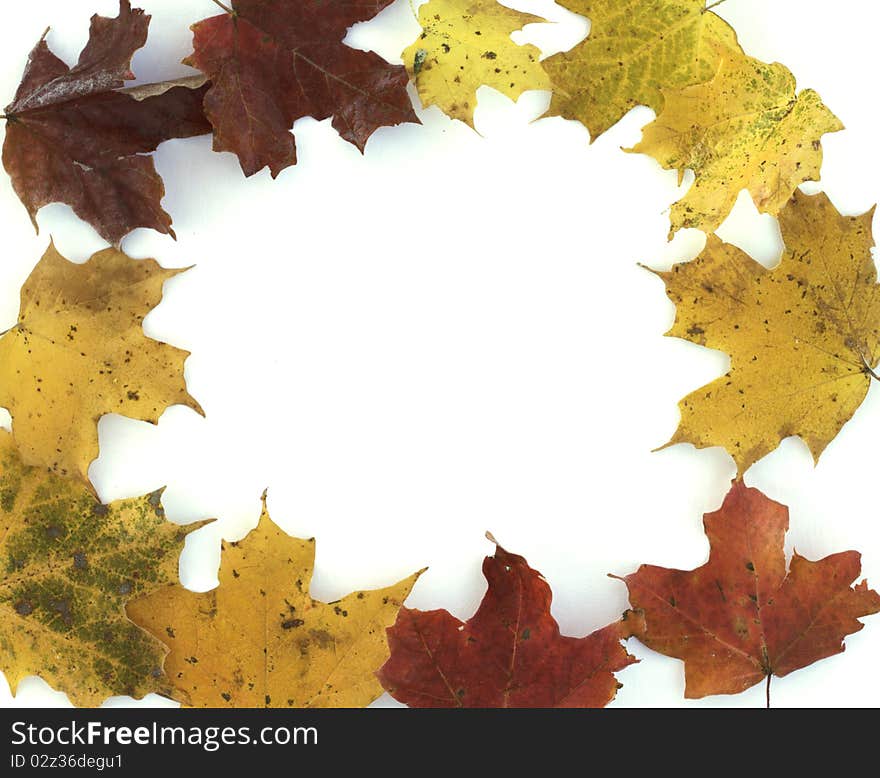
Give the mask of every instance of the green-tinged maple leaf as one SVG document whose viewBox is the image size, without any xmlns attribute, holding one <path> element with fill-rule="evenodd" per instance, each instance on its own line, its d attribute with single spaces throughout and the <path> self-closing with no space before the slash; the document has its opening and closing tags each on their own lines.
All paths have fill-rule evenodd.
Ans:
<svg viewBox="0 0 880 778">
<path fill-rule="evenodd" d="M 797 93 L 794 75 L 782 64 L 767 64 L 746 55 L 737 47 L 717 47 L 721 63 L 714 77 L 705 83 L 680 89 L 663 89 L 664 107 L 657 119 L 645 128 L 642 140 L 632 151 L 653 155 L 665 169 L 679 169 L 679 181 L 687 168 L 693 170 L 696 180 L 684 197 L 671 210 L 672 233 L 683 228 L 696 228 L 713 233 L 727 217 L 743 189 L 747 190 L 759 210 L 776 216 L 802 182 L 819 180 L 822 158 L 821 137 L 843 129 L 843 125 L 812 89 Z"/>
<path fill-rule="evenodd" d="M 738 48 L 735 34 L 728 24 L 706 8 L 705 0 L 565 0 L 559 4 L 590 19 L 591 27 L 587 39 L 569 51 L 548 57 L 543 64 L 553 83 L 553 97 L 547 115 L 579 120 L 587 127 L 594 139 L 611 127 L 635 106 L 645 105 L 659 112 L 663 106 L 663 90 L 702 82 L 712 77 L 718 66 L 717 43 Z"/>
<path fill-rule="evenodd" d="M 117 694 L 139 698 L 150 692 L 168 693 L 169 687 L 162 671 L 166 646 L 127 620 L 123 607 L 130 598 L 149 593 L 177 578 L 178 560 L 186 535 L 203 526 L 204 522 L 182 527 L 167 522 L 160 501 L 161 493 L 101 505 L 83 484 L 48 473 L 44 469 L 23 465 L 9 433 L 0 430 L 0 665 L 14 694 L 23 677 L 37 675 L 68 695 L 75 705 L 92 707 Z"/>
</svg>

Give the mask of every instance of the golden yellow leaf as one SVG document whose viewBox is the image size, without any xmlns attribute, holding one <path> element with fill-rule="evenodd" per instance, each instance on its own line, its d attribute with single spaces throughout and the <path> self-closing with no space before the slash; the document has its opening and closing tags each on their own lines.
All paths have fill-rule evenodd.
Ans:
<svg viewBox="0 0 880 778">
<path fill-rule="evenodd" d="M 587 39 L 570 50 L 548 57 L 543 64 L 553 84 L 553 97 L 547 115 L 579 120 L 588 128 L 593 139 L 604 133 L 636 105 L 645 105 L 659 112 L 663 106 L 662 88 L 681 87 L 710 79 L 718 67 L 716 43 L 738 48 L 735 33 L 726 22 L 706 8 L 705 0 L 564 0 L 560 5 L 589 19 L 592 24 Z"/>
<path fill-rule="evenodd" d="M 738 249 L 710 234 L 705 251 L 694 261 L 675 265 L 670 271 L 658 273 L 677 308 L 675 324 L 667 334 L 730 354 L 730 372 L 680 401 L 681 424 L 669 444 L 688 442 L 699 448 L 722 446 L 733 456 L 740 474 L 790 436 L 800 436 L 817 459 L 862 403 L 880 356 L 880 311 L 876 270 L 871 253 L 873 211 L 857 217 L 842 217 L 824 194 L 809 196 L 798 193 L 778 215 L 786 248 L 779 266 L 769 271 Z"/>
<path fill-rule="evenodd" d="M 165 521 L 159 493 L 102 505 L 84 485 L 23 464 L 10 434 L 0 429 L 0 665 L 14 694 L 22 678 L 37 674 L 54 687 L 67 693 L 74 705 L 97 706 L 110 696 L 123 694 L 139 698 L 149 693 L 170 691 L 161 669 L 167 647 L 126 619 L 123 606 L 129 598 L 148 593 L 177 579 L 178 559 L 185 537 L 205 522 L 180 527 Z"/>
<path fill-rule="evenodd" d="M 696 180 L 683 199 L 671 207 L 672 232 L 690 227 L 713 233 L 728 215 L 741 191 L 747 188 L 759 210 L 776 215 L 802 182 L 819 180 L 822 157 L 820 138 L 826 133 L 840 131 L 843 125 L 812 89 L 797 93 L 795 77 L 781 63 L 767 64 L 745 55 L 737 48 L 718 47 L 721 63 L 715 77 L 706 83 L 681 89 L 664 89 L 665 107 L 656 120 L 645 128 L 642 140 L 632 151 L 651 155 L 666 169 L 678 169 L 680 182 L 686 168 L 694 170 Z"/>
<path fill-rule="evenodd" d="M 146 337 L 141 326 L 144 318 L 161 300 L 164 282 L 183 271 L 162 269 L 153 259 L 135 261 L 116 249 L 101 250 L 82 265 L 69 262 L 51 245 L 21 290 L 21 307 L 17 324 L 0 338 L 0 404 L 12 413 L 14 437 L 26 464 L 46 467 L 58 474 L 76 476 L 88 482 L 88 466 L 98 455 L 97 423 L 104 414 L 117 413 L 156 424 L 165 407 L 182 403 L 202 414 L 199 406 L 186 390 L 182 367 L 189 353 Z"/>
<path fill-rule="evenodd" d="M 358 591 L 330 604 L 313 600 L 309 594 L 315 554 L 315 541 L 291 538 L 269 519 L 264 499 L 259 526 L 241 542 L 224 544 L 218 589 L 199 595 L 174 585 L 128 604 L 129 618 L 166 642 L 171 650 L 164 669 L 174 685 L 177 699 L 192 707 L 364 707 L 383 693 L 375 674 L 389 656 L 386 633 L 419 575 L 414 575 L 388 588 L 372 591 Z"/>
<path fill-rule="evenodd" d="M 431 0 L 419 9 L 419 21 L 423 29 L 422 34 L 402 55 L 406 67 L 416 86 L 424 106 L 437 105 L 444 113 L 473 127 L 474 112 L 477 104 L 476 91 L 482 85 L 487 85 L 515 100 L 525 91 L 551 88 L 549 78 L 539 63 L 540 50 L 531 45 L 516 45 L 509 35 L 529 23 L 544 22 L 542 18 L 509 9 L 492 0 Z"/>
</svg>

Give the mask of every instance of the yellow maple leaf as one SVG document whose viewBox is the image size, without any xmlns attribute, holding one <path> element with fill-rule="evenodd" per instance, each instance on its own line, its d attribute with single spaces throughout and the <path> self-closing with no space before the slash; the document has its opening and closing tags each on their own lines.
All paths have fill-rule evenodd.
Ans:
<svg viewBox="0 0 880 778">
<path fill-rule="evenodd" d="M 696 180 L 683 199 L 673 205 L 671 214 L 672 232 L 690 227 L 713 233 L 726 218 L 743 188 L 748 190 L 759 210 L 775 216 L 802 182 L 818 180 L 822 161 L 821 136 L 844 129 L 842 124 L 813 90 L 796 91 L 796 80 L 789 70 L 779 63 L 767 64 L 748 56 L 736 48 L 718 47 L 721 63 L 712 81 L 679 89 L 664 89 L 665 107 L 656 120 L 645 128 L 642 141 L 631 151 L 652 155 L 666 169 L 679 169 L 679 182 L 686 168 L 694 170 Z"/>
<path fill-rule="evenodd" d="M 797 194 L 778 215 L 786 248 L 779 266 L 769 271 L 735 247 L 710 234 L 706 248 L 698 258 L 657 274 L 665 281 L 668 296 L 677 306 L 675 324 L 667 334 L 728 353 L 732 366 L 728 373 L 680 401 L 681 423 L 668 445 L 687 442 L 699 448 L 722 446 L 733 456 L 740 474 L 790 436 L 802 437 L 816 460 L 864 400 L 880 356 L 880 311 L 876 270 L 872 257 L 871 212 L 855 217 L 842 217 L 824 194 L 809 196 Z"/>
<path fill-rule="evenodd" d="M 474 112 L 477 104 L 476 91 L 482 85 L 487 85 L 515 100 L 525 91 L 550 89 L 550 80 L 539 63 L 540 51 L 533 45 L 516 45 L 509 35 L 529 23 L 545 22 L 542 18 L 506 8 L 493 0 L 431 0 L 419 9 L 419 21 L 424 30 L 419 38 L 402 53 L 403 61 L 416 86 L 424 106 L 437 105 L 444 113 L 473 127 Z"/>
<path fill-rule="evenodd" d="M 182 368 L 189 353 L 146 337 L 141 326 L 144 318 L 161 300 L 164 282 L 183 271 L 162 269 L 153 259 L 133 260 L 114 248 L 98 252 L 82 265 L 69 262 L 51 245 L 22 288 L 19 321 L 0 338 L 0 404 L 12 414 L 14 436 L 26 464 L 43 466 L 59 474 L 75 476 L 88 482 L 88 466 L 98 455 L 97 423 L 104 414 L 117 413 L 156 424 L 165 407 L 180 403 L 202 413 L 198 403 L 187 393 Z"/>
<path fill-rule="evenodd" d="M 355 592 L 334 603 L 317 602 L 308 594 L 315 558 L 315 541 L 289 537 L 269 517 L 264 498 L 259 526 L 240 542 L 224 544 L 218 589 L 198 595 L 176 584 L 127 605 L 129 618 L 166 642 L 171 650 L 164 668 L 174 685 L 177 699 L 192 707 L 364 707 L 383 693 L 375 674 L 389 656 L 385 629 L 395 621 L 398 612 L 420 573 L 382 590 Z"/>
<path fill-rule="evenodd" d="M 543 64 L 553 84 L 553 96 L 547 115 L 579 120 L 588 128 L 594 140 L 636 106 L 645 105 L 659 112 L 663 106 L 662 89 L 699 83 L 712 77 L 718 65 L 716 43 L 737 48 L 736 35 L 728 24 L 706 8 L 705 0 L 566 0 L 559 5 L 589 18 L 591 26 L 587 39 L 570 50 L 548 57 Z"/>
<path fill-rule="evenodd" d="M 141 697 L 150 692 L 170 692 L 161 670 L 167 647 L 126 619 L 123 606 L 129 598 L 146 594 L 177 579 L 179 556 L 185 537 L 206 522 L 180 527 L 165 521 L 159 493 L 102 505 L 84 485 L 23 464 L 10 434 L 0 429 L 0 665 L 14 694 L 24 676 L 39 675 L 56 689 L 66 692 L 75 705 L 93 707 L 114 695 Z"/>
</svg>

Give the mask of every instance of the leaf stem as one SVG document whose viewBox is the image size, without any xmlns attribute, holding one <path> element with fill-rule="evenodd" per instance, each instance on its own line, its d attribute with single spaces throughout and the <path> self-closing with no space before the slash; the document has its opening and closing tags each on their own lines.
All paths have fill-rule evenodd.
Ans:
<svg viewBox="0 0 880 778">
<path fill-rule="evenodd" d="M 766 708 L 769 709 L 771 708 L 770 699 L 770 688 L 771 684 L 772 674 L 768 673 L 766 677 Z"/>
<path fill-rule="evenodd" d="M 867 359 L 864 354 L 859 350 L 859 355 L 862 359 L 864 372 L 868 374 L 876 380 L 880 381 L 880 377 L 871 367 Z"/>
<path fill-rule="evenodd" d="M 716 0 L 716 1 L 707 6 L 703 10 L 703 14 L 711 10 L 725 2 L 727 0 Z"/>
<path fill-rule="evenodd" d="M 219 0 L 211 0 L 213 2 L 231 16 L 235 16 L 236 14 L 234 10 Z"/>
</svg>

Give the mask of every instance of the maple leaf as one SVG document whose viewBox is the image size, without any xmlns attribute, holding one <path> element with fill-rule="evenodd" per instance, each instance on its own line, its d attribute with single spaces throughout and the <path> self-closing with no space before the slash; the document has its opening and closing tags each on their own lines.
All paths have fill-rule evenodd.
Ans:
<svg viewBox="0 0 880 778">
<path fill-rule="evenodd" d="M 208 522 L 179 527 L 165 520 L 159 493 L 102 505 L 83 485 L 23 464 L 9 432 L 0 430 L 0 665 L 14 694 L 22 678 L 38 674 L 56 689 L 66 692 L 75 705 L 95 707 L 114 694 L 141 697 L 150 692 L 168 693 L 169 688 L 160 670 L 167 649 L 163 644 L 134 625 L 124 615 L 124 602 L 132 597 L 145 594 L 176 579 L 179 556 L 185 537 Z"/>
<path fill-rule="evenodd" d="M 679 184 L 686 168 L 693 169 L 696 180 L 685 196 L 671 207 L 672 234 L 682 228 L 697 228 L 709 233 L 715 231 L 729 214 L 741 190 L 747 189 L 759 210 L 776 216 L 802 182 L 819 180 L 822 159 L 821 136 L 844 129 L 842 124 L 812 89 L 797 93 L 795 77 L 781 63 L 767 64 L 743 54 L 740 49 L 718 47 L 721 63 L 715 77 L 706 83 L 679 89 L 664 89 L 665 106 L 657 119 L 645 128 L 642 141 L 631 150 L 653 156 L 666 169 L 679 169 Z"/>
<path fill-rule="evenodd" d="M 162 269 L 153 259 L 135 261 L 116 249 L 101 250 L 80 266 L 65 260 L 51 244 L 23 287 L 18 322 L 0 338 L 0 405 L 11 412 L 15 438 L 26 464 L 43 466 L 62 475 L 74 475 L 88 482 L 88 467 L 98 454 L 97 421 L 105 414 L 116 413 L 156 424 L 166 406 L 182 403 L 202 414 L 201 408 L 186 391 L 182 365 L 190 353 L 145 337 L 142 327 L 143 318 L 161 301 L 163 283 L 183 271 Z"/>
<path fill-rule="evenodd" d="M 880 596 L 863 582 L 851 588 L 860 571 L 860 555 L 852 550 L 811 562 L 795 552 L 787 572 L 783 544 L 788 527 L 788 508 L 736 480 L 719 511 L 704 515 L 704 524 L 711 548 L 708 562 L 695 570 L 685 571 L 646 565 L 622 580 L 627 584 L 631 604 L 644 613 L 643 631 L 636 636 L 654 651 L 684 660 L 687 698 L 696 698 L 714 694 L 736 694 L 766 679 L 768 700 L 770 677 L 781 677 L 844 650 L 844 637 L 862 629 L 860 618 L 880 611 Z"/>
<path fill-rule="evenodd" d="M 218 589 L 202 594 L 193 593 L 176 584 L 128 604 L 128 617 L 168 644 L 171 650 L 164 667 L 175 688 L 175 697 L 190 707 L 365 707 L 383 692 L 374 674 L 388 656 L 385 628 L 391 623 L 420 573 L 382 590 L 356 592 L 330 604 L 313 600 L 308 592 L 315 559 L 315 541 L 288 537 L 269 517 L 264 496 L 260 525 L 241 542 L 224 544 Z"/>
<path fill-rule="evenodd" d="M 552 592 L 540 573 L 529 567 L 525 559 L 497 546 L 495 555 L 484 559 L 483 570 L 489 588 L 476 614 L 465 624 L 444 610 L 424 611 L 403 608 L 388 633 L 391 656 L 378 675 L 385 689 L 398 700 L 410 706 L 438 708 L 469 707 L 496 708 L 519 707 L 605 707 L 615 696 L 619 685 L 613 673 L 635 662 L 620 643 L 640 628 L 638 614 L 632 613 L 623 621 L 607 626 L 584 638 L 563 637 L 550 612 Z"/>
<path fill-rule="evenodd" d="M 550 89 L 550 80 L 539 62 L 540 50 L 531 45 L 516 45 L 509 34 L 528 24 L 547 21 L 539 17 L 506 8 L 493 0 L 431 0 L 419 8 L 419 22 L 423 29 L 422 35 L 402 54 L 405 65 L 416 86 L 424 106 L 437 105 L 444 113 L 473 127 L 477 88 L 487 85 L 515 100 L 525 91 Z"/>
<path fill-rule="evenodd" d="M 742 251 L 710 234 L 705 251 L 696 259 L 658 274 L 666 284 L 668 297 L 677 305 L 676 322 L 667 334 L 722 351 L 731 355 L 730 372 L 680 401 L 681 423 L 667 446 L 687 442 L 699 448 L 722 446 L 733 456 L 740 474 L 777 447 L 782 438 L 798 435 L 806 442 L 816 460 L 864 400 L 880 356 L 880 308 L 875 306 L 878 288 L 871 233 L 872 211 L 857 217 L 842 217 L 824 194 L 809 196 L 797 194 L 778 216 L 786 249 L 779 266 L 769 271 Z"/>
<path fill-rule="evenodd" d="M 403 67 L 390 64 L 376 54 L 353 49 L 341 43 L 349 25 L 371 19 L 393 0 L 350 0 L 344 3 L 321 0 L 233 0 L 229 12 L 194 24 L 194 53 L 184 62 L 203 71 L 212 80 L 203 105 L 214 128 L 214 150 L 237 153 L 243 171 L 248 177 L 269 166 L 273 178 L 296 161 L 295 140 L 290 130 L 296 120 L 308 116 L 321 120 L 333 116 L 333 125 L 343 138 L 363 151 L 367 140 L 378 127 L 418 121 L 406 91 L 407 75 Z"/>
<path fill-rule="evenodd" d="M 6 109 L 7 127 L 2 159 L 17 194 L 37 228 L 36 215 L 42 206 L 55 202 L 66 203 L 108 241 L 117 246 L 125 235 L 140 226 L 174 236 L 169 215 L 160 207 L 165 189 L 150 156 L 143 156 L 168 139 L 206 134 L 212 130 L 201 109 L 205 93 L 203 76 L 123 91 L 124 81 L 134 78 L 129 66 L 134 52 L 145 44 L 150 17 L 138 9 L 132 10 L 128 0 L 120 0 L 120 14 L 115 20 L 95 15 L 92 19 L 89 41 L 72 69 L 50 51 L 43 37 L 32 51 L 15 99 Z"/>
<path fill-rule="evenodd" d="M 706 9 L 704 0 L 564 0 L 563 7 L 589 18 L 591 26 L 588 38 L 571 50 L 548 57 L 543 64 L 553 83 L 553 96 L 547 115 L 579 120 L 588 128 L 593 139 L 604 133 L 636 105 L 645 105 L 659 112 L 663 105 L 662 89 L 698 83 L 711 78 L 718 66 L 715 44 L 722 41 L 731 47 L 737 47 L 735 32 L 721 18 Z"/>
</svg>

